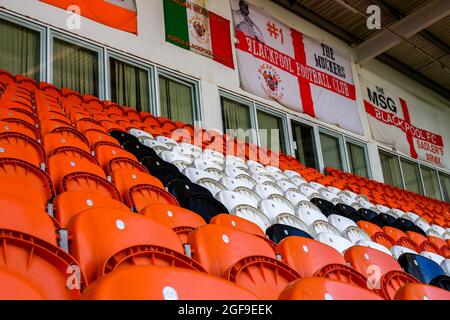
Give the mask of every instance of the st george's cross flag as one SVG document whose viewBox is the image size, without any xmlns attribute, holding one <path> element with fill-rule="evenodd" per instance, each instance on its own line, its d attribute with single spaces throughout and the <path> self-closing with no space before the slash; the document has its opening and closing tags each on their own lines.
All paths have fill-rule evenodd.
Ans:
<svg viewBox="0 0 450 320">
<path fill-rule="evenodd" d="M 78 6 L 80 15 L 84 17 L 108 26 L 113 28 L 132 33 L 137 34 L 137 10 L 135 0 L 39 0 L 41 1 L 65 10 L 72 6 Z"/>
<path fill-rule="evenodd" d="M 163 0 L 164 4 L 165 32 L 167 41 L 180 47 L 210 58 L 230 68 L 234 68 L 231 41 L 230 21 L 208 10 L 196 3 L 184 0 Z"/>
<path fill-rule="evenodd" d="M 350 59 L 345 56 L 331 46 L 318 40 L 308 37 L 284 24 L 243 0 L 230 0 L 235 31 L 237 58 L 241 87 L 245 90 L 261 97 L 274 100 L 295 111 L 302 112 L 331 124 L 333 124 L 359 134 L 363 133 L 356 101 L 356 93 Z"/>
</svg>

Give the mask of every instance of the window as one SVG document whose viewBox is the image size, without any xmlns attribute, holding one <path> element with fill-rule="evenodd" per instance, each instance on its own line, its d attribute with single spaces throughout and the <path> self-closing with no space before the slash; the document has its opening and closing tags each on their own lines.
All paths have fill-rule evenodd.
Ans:
<svg viewBox="0 0 450 320">
<path fill-rule="evenodd" d="M 409 161 L 405 159 L 401 159 L 401 163 L 404 180 L 405 188 L 406 190 L 420 194 L 423 194 L 423 190 L 421 182 L 420 172 L 419 165 L 411 161 Z"/>
<path fill-rule="evenodd" d="M 280 117 L 264 112 L 260 110 L 257 110 L 258 126 L 258 130 L 260 141 L 261 146 L 266 147 L 271 150 L 275 152 L 281 152 L 286 153 L 286 148 L 284 136 L 283 121 Z"/>
<path fill-rule="evenodd" d="M 403 188 L 403 186 L 400 168 L 397 156 L 381 151 L 379 153 L 380 157 L 381 165 L 383 173 L 384 181 L 386 184 L 400 188 Z"/>
<path fill-rule="evenodd" d="M 99 66 L 98 55 L 95 51 L 58 39 L 54 39 L 53 46 L 53 82 L 57 87 L 68 88 L 79 92 L 82 94 L 90 94 L 95 96 L 99 96 Z"/>
<path fill-rule="evenodd" d="M 13 74 L 21 74 L 38 81 L 40 76 L 40 33 L 4 20 L 0 20 L 0 68 L 8 71 Z"/>
<path fill-rule="evenodd" d="M 111 100 L 121 105 L 131 107 L 139 111 L 150 111 L 149 77 L 149 73 L 148 70 L 142 69 L 110 57 L 110 70 L 111 92 Z"/>
<path fill-rule="evenodd" d="M 159 76 L 160 104 L 160 108 L 161 116 L 166 117 L 174 121 L 179 121 L 193 124 L 194 120 L 193 90 L 192 86 L 179 82 L 181 81 L 174 80 L 164 76 Z"/>
<path fill-rule="evenodd" d="M 249 106 L 223 97 L 221 99 L 223 124 L 224 132 L 227 133 L 227 130 L 240 130 L 233 132 L 232 136 L 250 143 L 252 140 L 252 135 L 251 131 L 246 131 L 252 128 L 250 112 Z"/>
<path fill-rule="evenodd" d="M 359 145 L 350 142 L 346 142 L 349 162 L 349 168 L 352 173 L 361 177 L 369 178 L 369 171 L 367 163 L 366 152 L 365 148 Z"/>
<path fill-rule="evenodd" d="M 325 167 L 331 167 L 336 169 L 343 170 L 343 163 L 341 155 L 340 143 L 339 138 L 320 132 L 320 139 L 321 145 L 324 164 Z"/>
<path fill-rule="evenodd" d="M 314 138 L 314 130 L 312 127 L 302 124 L 296 122 L 292 122 L 292 128 L 294 144 L 295 154 L 296 158 L 304 165 L 308 167 L 317 168 L 316 154 L 316 150 Z"/>
<path fill-rule="evenodd" d="M 449 202 L 450 202 L 450 175 L 439 173 L 440 180 L 442 188 L 443 196 L 444 201 Z"/>
<path fill-rule="evenodd" d="M 438 179 L 437 172 L 433 169 L 421 166 L 421 169 L 425 191 L 426 196 L 434 198 L 441 200 L 441 198 Z"/>
</svg>

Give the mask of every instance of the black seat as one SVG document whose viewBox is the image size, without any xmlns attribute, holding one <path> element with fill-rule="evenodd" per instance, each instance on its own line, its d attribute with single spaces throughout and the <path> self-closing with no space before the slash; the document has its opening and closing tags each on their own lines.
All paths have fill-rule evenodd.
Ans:
<svg viewBox="0 0 450 320">
<path fill-rule="evenodd" d="M 377 217 L 378 213 L 369 209 L 362 208 L 357 211 L 361 219 L 362 220 L 370 222 Z"/>
<path fill-rule="evenodd" d="M 122 131 L 116 130 L 114 130 L 109 133 L 109 134 L 119 142 L 122 147 L 126 142 L 131 141 L 135 141 L 133 142 L 139 143 L 139 139 L 136 137 L 132 135 Z"/>
<path fill-rule="evenodd" d="M 169 192 L 176 198 L 182 207 L 186 207 L 187 199 L 193 196 L 201 195 L 210 198 L 214 198 L 212 194 L 209 190 L 204 187 L 194 183 L 190 181 L 180 180 L 175 180 L 168 184 L 167 188 Z"/>
<path fill-rule="evenodd" d="M 147 157 L 158 157 L 157 153 L 151 148 L 133 140 L 128 140 L 122 145 L 125 150 L 135 155 L 139 162 L 140 161 L 141 161 Z"/>
<path fill-rule="evenodd" d="M 273 224 L 275 225 L 271 225 L 266 231 L 266 234 L 269 238 L 271 240 L 277 244 L 286 237 L 289 236 L 298 236 L 313 239 L 308 233 L 302 230 L 289 225 L 279 224 Z"/>
<path fill-rule="evenodd" d="M 431 280 L 430 285 L 431 285 L 450 291 L 450 277 L 446 275 L 441 275 L 436 277 Z"/>
<path fill-rule="evenodd" d="M 192 211 L 198 213 L 208 224 L 212 218 L 218 215 L 223 213 L 227 214 L 229 213 L 226 207 L 220 202 L 212 197 L 201 194 L 196 194 L 183 199 L 183 203 L 181 206 Z"/>
<path fill-rule="evenodd" d="M 357 222 L 361 219 L 356 210 L 352 207 L 348 205 L 342 203 L 338 203 L 335 207 L 338 211 L 336 214 L 343 216 L 350 219 L 356 223 Z"/>
<path fill-rule="evenodd" d="M 150 174 L 158 178 L 163 184 L 166 188 L 172 181 L 178 180 L 182 180 L 187 182 L 191 182 L 185 175 L 180 172 L 176 166 L 163 160 L 157 156 L 155 157 L 151 157 L 147 156 L 142 160 L 142 164 L 146 167 Z"/>
<path fill-rule="evenodd" d="M 386 213 L 380 213 L 371 221 L 369 222 L 371 222 L 381 227 L 381 228 L 385 226 L 391 226 L 391 225 L 396 219 L 396 218 Z"/>
<path fill-rule="evenodd" d="M 319 198 L 312 198 L 310 201 L 319 208 L 324 215 L 328 217 L 329 215 L 334 214 L 339 214 L 339 212 L 334 205 L 334 204 L 329 201 Z"/>
<path fill-rule="evenodd" d="M 431 284 L 432 280 L 440 276 L 445 276 L 445 271 L 434 261 L 423 256 L 417 254 L 409 253 L 404 253 L 399 257 L 398 261 L 404 270 L 408 273 L 416 278 L 422 282 L 426 284 Z"/>
<path fill-rule="evenodd" d="M 391 225 L 391 226 L 403 231 L 404 232 L 409 231 L 413 231 L 423 235 L 426 237 L 427 236 L 425 232 L 422 229 L 415 225 L 415 223 L 409 220 L 402 218 L 397 218 Z"/>
</svg>

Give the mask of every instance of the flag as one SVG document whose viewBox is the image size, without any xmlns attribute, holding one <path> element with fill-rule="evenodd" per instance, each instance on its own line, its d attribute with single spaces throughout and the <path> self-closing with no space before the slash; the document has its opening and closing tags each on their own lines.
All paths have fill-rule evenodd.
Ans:
<svg viewBox="0 0 450 320">
<path fill-rule="evenodd" d="M 245 90 L 261 97 L 273 100 L 295 111 L 304 113 L 328 123 L 333 124 L 359 134 L 363 132 L 356 101 L 356 92 L 353 77 L 350 58 L 340 52 L 331 45 L 309 37 L 268 15 L 261 10 L 243 0 L 230 0 L 235 31 L 237 60 L 241 86 Z"/>
<path fill-rule="evenodd" d="M 164 10 L 166 41 L 176 45 L 180 47 L 210 58 L 233 69 L 234 66 L 231 43 L 230 21 L 194 3 L 183 0 L 164 0 Z"/>
<path fill-rule="evenodd" d="M 80 15 L 84 17 L 108 26 L 113 28 L 132 33 L 137 34 L 137 9 L 135 0 L 40 0 L 40 1 L 60 8 L 66 10 L 71 6 L 78 6 L 80 10 Z"/>
</svg>

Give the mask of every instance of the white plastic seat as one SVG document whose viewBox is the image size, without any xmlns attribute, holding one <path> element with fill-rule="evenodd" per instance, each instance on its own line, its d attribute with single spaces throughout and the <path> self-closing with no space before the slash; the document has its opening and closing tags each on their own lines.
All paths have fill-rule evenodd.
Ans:
<svg viewBox="0 0 450 320">
<path fill-rule="evenodd" d="M 405 213 L 404 211 L 396 208 L 392 208 L 394 209 L 390 210 L 394 212 L 396 217 L 402 217 Z"/>
<path fill-rule="evenodd" d="M 384 246 L 378 243 L 368 240 L 361 240 L 357 242 L 356 241 L 356 245 L 361 246 L 368 247 L 385 253 L 391 256 L 393 256 L 392 255 L 391 251 Z"/>
<path fill-rule="evenodd" d="M 319 211 L 315 209 L 309 208 L 298 208 L 297 211 L 297 215 L 306 225 L 311 226 L 314 222 L 319 220 L 323 221 L 328 222 L 327 217 L 324 215 Z"/>
<path fill-rule="evenodd" d="M 288 180 L 290 181 L 289 177 L 286 176 L 288 175 L 286 175 L 281 171 L 277 172 L 270 172 L 270 176 L 276 180 L 276 181 L 283 180 Z"/>
<path fill-rule="evenodd" d="M 268 165 L 264 167 L 266 168 L 266 169 L 269 173 L 273 174 L 274 173 L 282 173 L 282 171 L 279 167 Z"/>
<path fill-rule="evenodd" d="M 213 168 L 222 171 L 222 166 L 214 162 L 205 160 L 204 158 L 195 158 L 193 162 L 193 164 L 195 167 L 195 168 L 206 171 L 208 169 Z"/>
<path fill-rule="evenodd" d="M 325 199 L 331 202 L 333 201 L 340 200 L 336 195 L 335 193 L 331 192 L 326 189 L 324 191 L 323 189 L 320 193 Z"/>
<path fill-rule="evenodd" d="M 202 148 L 199 147 L 199 146 L 192 144 L 183 142 L 179 144 L 180 148 L 181 148 L 185 151 L 183 153 L 191 154 L 196 157 L 201 157 L 202 153 L 203 153 Z"/>
<path fill-rule="evenodd" d="M 253 174 L 252 177 L 258 184 L 262 184 L 268 182 L 274 182 L 274 184 L 276 180 L 271 177 L 270 175 L 258 174 Z"/>
<path fill-rule="evenodd" d="M 133 128 L 128 131 L 128 133 L 136 137 L 141 141 L 148 138 L 150 139 L 154 139 L 154 137 L 149 133 L 145 131 Z"/>
<path fill-rule="evenodd" d="M 219 201 L 226 206 L 229 211 L 233 211 L 235 207 L 239 205 L 246 204 L 251 206 L 256 207 L 258 206 L 258 202 L 254 201 L 251 201 L 251 199 L 247 198 L 243 195 L 237 192 L 227 190 L 223 190 L 217 194 L 215 198 Z"/>
<path fill-rule="evenodd" d="M 439 232 L 437 232 L 434 228 L 430 227 L 426 232 L 426 235 L 429 236 L 433 236 L 438 238 L 442 238 L 442 237 Z"/>
<path fill-rule="evenodd" d="M 440 236 L 442 238 L 444 238 L 444 234 L 447 230 L 444 228 L 440 226 L 435 224 L 431 224 L 431 228 L 437 232 Z"/>
<path fill-rule="evenodd" d="M 232 191 L 234 191 L 241 194 L 245 197 L 250 199 L 255 202 L 258 203 L 262 200 L 261 196 L 251 189 L 248 188 L 244 186 L 241 186 L 236 188 Z"/>
<path fill-rule="evenodd" d="M 266 199 L 277 201 L 283 203 L 285 205 L 290 207 L 295 213 L 295 208 L 289 200 L 287 199 L 282 195 L 276 194 L 272 194 Z"/>
<path fill-rule="evenodd" d="M 252 174 L 259 175 L 265 175 L 270 176 L 270 173 L 264 168 L 266 167 L 260 166 L 249 166 L 249 169 Z"/>
<path fill-rule="evenodd" d="M 337 236 L 341 236 L 340 231 L 328 222 L 320 220 L 317 220 L 312 223 L 309 227 L 310 233 L 313 237 L 321 233 L 328 233 L 333 234 Z"/>
<path fill-rule="evenodd" d="M 344 230 L 341 234 L 342 236 L 350 241 L 355 244 L 359 241 L 364 240 L 371 241 L 371 240 L 370 236 L 361 229 L 358 227 L 352 226 L 350 226 Z"/>
<path fill-rule="evenodd" d="M 290 170 L 284 170 L 284 174 L 290 178 L 292 179 L 293 178 L 302 178 L 302 177 L 298 172 Z"/>
<path fill-rule="evenodd" d="M 382 205 L 377 204 L 376 206 L 378 210 L 382 213 L 386 213 L 390 210 L 392 210 L 389 207 Z"/>
<path fill-rule="evenodd" d="M 193 158 L 186 156 L 177 152 L 169 151 L 164 151 L 162 152 L 161 153 L 161 158 L 165 161 L 172 163 L 176 161 L 182 161 L 191 164 L 193 160 Z"/>
<path fill-rule="evenodd" d="M 216 181 L 218 181 L 224 176 L 223 171 L 222 171 L 219 169 L 210 167 L 204 170 L 205 171 L 209 173 L 213 176 Z"/>
<path fill-rule="evenodd" d="M 346 239 L 336 235 L 325 232 L 322 232 L 315 236 L 314 239 L 325 244 L 334 248 L 342 254 L 350 247 L 353 245 L 350 241 Z"/>
<path fill-rule="evenodd" d="M 192 182 L 196 183 L 199 179 L 205 178 L 209 178 L 215 180 L 215 176 L 208 172 L 194 168 L 190 167 L 183 169 L 182 172 L 186 177 L 188 177 Z"/>
<path fill-rule="evenodd" d="M 412 249 L 397 245 L 395 245 L 390 248 L 390 251 L 392 255 L 395 259 L 397 259 L 404 253 L 411 253 L 416 254 L 418 253 L 413 250 Z"/>
<path fill-rule="evenodd" d="M 141 143 L 148 147 L 152 148 L 153 149 L 157 152 L 160 153 L 164 151 L 170 151 L 172 148 L 172 146 L 170 146 L 160 141 L 153 139 L 144 139 Z"/>
<path fill-rule="evenodd" d="M 411 211 L 407 212 L 401 217 L 407 219 L 413 222 L 414 222 L 420 218 L 420 216 L 413 212 L 409 212 Z"/>
<path fill-rule="evenodd" d="M 214 196 L 221 191 L 226 189 L 224 185 L 217 181 L 213 179 L 209 178 L 202 178 L 198 180 L 197 181 L 196 183 L 204 187 L 209 190 L 212 194 Z"/>
<path fill-rule="evenodd" d="M 257 209 L 251 206 L 244 204 L 242 205 L 236 206 L 233 211 L 230 212 L 230 214 L 243 218 L 252 222 L 259 226 L 264 232 L 265 232 L 267 228 L 271 225 L 271 222 L 264 213 Z"/>
<path fill-rule="evenodd" d="M 228 190 L 233 191 L 238 187 L 244 187 L 253 189 L 253 185 L 246 180 L 241 179 L 237 179 L 226 176 L 223 176 L 220 181 Z"/>
<path fill-rule="evenodd" d="M 307 197 L 300 192 L 298 191 L 293 190 L 289 190 L 284 193 L 285 198 L 289 200 L 295 208 L 297 206 L 299 202 L 304 201 L 309 201 Z"/>
<path fill-rule="evenodd" d="M 248 172 L 238 168 L 236 166 L 232 166 L 228 165 L 224 168 L 224 173 L 229 177 L 235 178 L 236 177 L 240 175 L 249 175 Z"/>
<path fill-rule="evenodd" d="M 449 240 L 450 238 L 450 231 L 446 231 L 443 235 L 444 240 Z"/>
<path fill-rule="evenodd" d="M 317 190 L 314 189 L 314 188 L 304 185 L 302 185 L 299 187 L 301 192 L 306 196 L 311 199 L 313 197 L 317 194 L 318 194 Z"/>
<path fill-rule="evenodd" d="M 438 264 L 440 265 L 445 259 L 446 258 L 438 254 L 431 252 L 427 251 L 423 251 L 419 253 L 421 254 L 420 255 L 432 260 Z"/>
<path fill-rule="evenodd" d="M 304 178 L 300 177 L 292 177 L 290 178 L 291 182 L 292 182 L 298 187 L 302 185 L 307 184 L 307 182 Z"/>
<path fill-rule="evenodd" d="M 449 277 L 450 275 L 450 259 L 446 259 L 442 261 L 440 265 Z"/>
<path fill-rule="evenodd" d="M 341 201 L 347 205 L 351 205 L 350 206 L 355 202 L 355 199 L 346 193 L 342 193 L 342 191 L 339 195 L 339 199 L 341 199 Z"/>
<path fill-rule="evenodd" d="M 225 159 L 225 163 L 227 166 L 230 165 L 235 165 L 237 164 L 246 166 L 246 163 L 244 159 L 239 157 L 237 157 L 233 155 L 226 155 Z"/>
<path fill-rule="evenodd" d="M 277 201 L 267 199 L 263 199 L 259 204 L 259 208 L 269 219 L 272 223 L 276 223 L 276 218 L 281 214 L 285 213 L 289 214 L 294 215 L 294 211 L 292 208 Z"/>
<path fill-rule="evenodd" d="M 282 179 L 277 181 L 277 185 L 284 191 L 282 192 L 287 192 L 289 190 L 297 190 L 297 187 L 289 180 L 286 179 Z"/>
<path fill-rule="evenodd" d="M 163 136 L 158 136 L 157 135 L 156 140 L 165 144 L 166 145 L 173 147 L 178 145 L 178 142 L 170 138 Z"/>
<path fill-rule="evenodd" d="M 326 190 L 326 187 L 323 185 L 319 183 L 313 181 L 309 183 L 310 186 L 317 191 L 322 190 Z"/>
<path fill-rule="evenodd" d="M 260 163 L 254 160 L 249 159 L 249 160 L 246 161 L 247 166 L 250 167 L 254 167 L 263 168 L 265 170 L 265 166 Z"/>
<path fill-rule="evenodd" d="M 219 164 L 223 167 L 225 160 L 224 156 L 220 153 L 214 150 L 209 149 L 205 149 L 203 152 L 202 157 L 204 160 L 217 163 Z"/>
<path fill-rule="evenodd" d="M 340 194 L 338 193 L 342 191 L 342 190 L 335 187 L 329 186 L 326 188 L 331 192 L 337 195 Z"/>
<path fill-rule="evenodd" d="M 359 199 L 357 203 L 359 203 L 363 208 L 378 212 L 379 211 L 374 204 L 364 199 Z"/>
<path fill-rule="evenodd" d="M 331 224 L 338 229 L 340 233 L 341 233 L 349 227 L 355 227 L 357 226 L 355 222 L 352 220 L 348 218 L 342 216 L 340 215 L 332 214 L 328 216 L 328 220 L 330 224 Z"/>
<path fill-rule="evenodd" d="M 244 174 L 242 174 L 235 177 L 237 179 L 246 181 L 247 184 L 253 189 L 253 188 L 257 183 L 251 176 Z"/>
<path fill-rule="evenodd" d="M 256 185 L 255 185 L 253 189 L 256 193 L 260 195 L 262 199 L 266 199 L 275 194 L 283 196 L 283 192 L 281 192 L 276 188 L 273 187 L 269 185 L 258 184 Z"/>
</svg>

